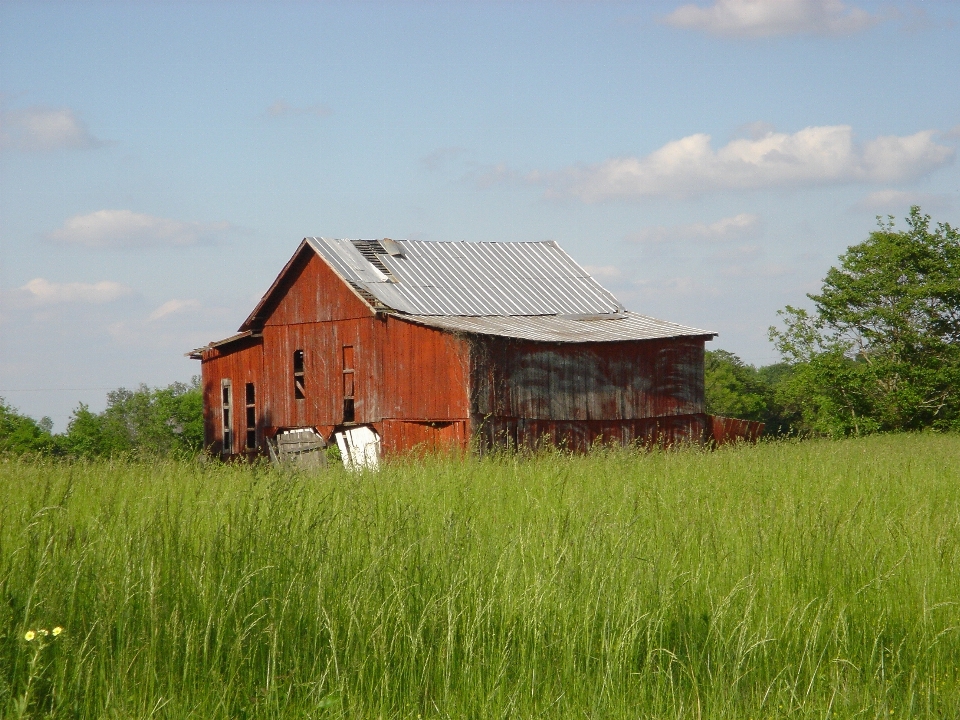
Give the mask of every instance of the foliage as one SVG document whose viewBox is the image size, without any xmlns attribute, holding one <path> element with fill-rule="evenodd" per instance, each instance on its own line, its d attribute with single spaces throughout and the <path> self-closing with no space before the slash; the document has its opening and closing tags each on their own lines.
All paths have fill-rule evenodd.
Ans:
<svg viewBox="0 0 960 720">
<path fill-rule="evenodd" d="M 779 435 L 790 434 L 797 419 L 793 411 L 779 402 L 777 388 L 791 372 L 791 367 L 781 364 L 758 368 L 743 362 L 737 355 L 725 350 L 705 352 L 705 395 L 706 411 L 711 414 L 763 422 L 766 435 Z"/>
<path fill-rule="evenodd" d="M 203 448 L 202 394 L 198 377 L 189 384 L 177 382 L 163 388 L 151 388 L 141 384 L 137 390 L 118 389 L 107 394 L 107 408 L 101 413 L 93 413 L 86 404 L 81 403 L 71 417 L 65 434 L 51 435 L 52 422 L 47 417 L 39 422 L 18 413 L 0 400 L 0 453 L 19 454 L 37 452 L 88 458 L 116 456 L 133 453 L 166 454 L 194 454 Z"/>
<path fill-rule="evenodd" d="M 0 454 L 12 453 L 17 454 L 43 452 L 49 450 L 53 443 L 53 439 L 51 435 L 52 421 L 45 417 L 39 422 L 29 417 L 22 415 L 0 397 Z"/>
<path fill-rule="evenodd" d="M 152 389 L 143 384 L 133 391 L 122 388 L 108 393 L 107 407 L 101 414 L 93 414 L 84 403 L 74 412 L 60 446 L 67 452 L 80 457 L 109 456 L 133 452 L 164 453 L 195 453 L 203 448 L 202 394 L 197 377 L 189 384 L 176 382 L 164 388 Z"/>
<path fill-rule="evenodd" d="M 585 456 L 456 458 L 387 463 L 379 474 L 352 474 L 335 467 L 316 475 L 291 474 L 268 467 L 179 461 L 63 463 L 9 461 L 0 469 L 0 714 L 13 713 L 28 690 L 31 717 L 298 718 L 801 718 L 960 718 L 960 623 L 956 571 L 960 558 L 960 436 L 905 433 L 834 442 L 772 442 L 705 453 L 602 451 Z M 24 633 L 58 625 L 65 630 L 31 669 L 37 649 Z"/>
<path fill-rule="evenodd" d="M 781 400 L 796 409 L 808 430 L 835 436 L 885 430 L 960 427 L 960 277 L 960 233 L 945 222 L 931 228 L 930 218 L 914 206 L 906 220 L 907 230 L 895 231 L 892 217 L 863 242 L 848 249 L 826 275 L 820 294 L 810 295 L 815 311 L 788 306 L 780 312 L 785 328 L 770 328 L 770 338 L 795 372 L 781 387 Z"/>
</svg>

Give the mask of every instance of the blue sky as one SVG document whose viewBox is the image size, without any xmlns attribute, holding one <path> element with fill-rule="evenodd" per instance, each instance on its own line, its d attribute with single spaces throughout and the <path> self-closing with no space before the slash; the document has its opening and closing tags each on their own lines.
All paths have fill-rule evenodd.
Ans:
<svg viewBox="0 0 960 720">
<path fill-rule="evenodd" d="M 731 350 L 756 365 L 778 360 L 765 335 L 781 306 L 803 303 L 845 247 L 865 239 L 880 214 L 901 217 L 917 202 L 937 220 L 960 224 L 960 5 L 949 3 L 875 3 L 829 0 L 703 0 L 691 3 L 9 3 L 0 4 L 0 396 L 34 417 L 49 415 L 61 430 L 79 401 L 101 409 L 108 389 L 185 380 L 200 370 L 183 352 L 234 332 L 305 235 L 483 241 L 555 240 L 633 310 L 721 333 L 711 346 Z"/>
</svg>

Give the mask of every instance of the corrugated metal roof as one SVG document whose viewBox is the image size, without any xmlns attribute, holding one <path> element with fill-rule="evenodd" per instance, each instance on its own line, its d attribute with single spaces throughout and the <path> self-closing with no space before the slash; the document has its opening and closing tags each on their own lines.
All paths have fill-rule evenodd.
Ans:
<svg viewBox="0 0 960 720">
<path fill-rule="evenodd" d="M 400 252 L 392 255 L 375 241 L 358 241 L 342 239 L 308 238 L 307 242 L 347 281 L 364 294 L 369 294 L 385 308 L 405 314 L 427 316 L 469 316 L 615 315 L 624 313 L 624 307 L 554 242 L 491 242 L 477 243 L 453 242 L 394 241 Z M 375 257 L 376 266 L 366 255 Z"/>
<path fill-rule="evenodd" d="M 486 242 L 482 243 L 307 238 L 240 329 L 255 329 L 284 278 L 304 252 L 314 251 L 376 311 L 392 313 L 415 322 L 458 332 L 495 335 L 548 342 L 595 342 L 656 339 L 675 337 L 713 337 L 716 333 L 660 320 L 630 312 L 554 242 Z"/>
<path fill-rule="evenodd" d="M 403 319 L 449 331 L 487 335 L 494 335 L 541 342 L 604 342 L 661 339 L 680 337 L 713 337 L 715 333 L 669 322 L 630 312 L 618 316 L 599 319 L 578 319 L 556 316 L 490 316 L 478 317 L 454 316 L 400 315 Z"/>
</svg>

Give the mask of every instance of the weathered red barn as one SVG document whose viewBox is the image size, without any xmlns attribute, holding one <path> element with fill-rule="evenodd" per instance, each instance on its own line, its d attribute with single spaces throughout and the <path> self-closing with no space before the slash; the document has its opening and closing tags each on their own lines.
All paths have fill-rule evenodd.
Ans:
<svg viewBox="0 0 960 720">
<path fill-rule="evenodd" d="M 716 334 L 629 312 L 553 242 L 491 243 L 338 240 L 306 238 L 236 335 L 189 353 L 202 361 L 206 444 L 224 456 L 265 451 L 267 439 L 286 429 L 313 428 L 326 438 L 339 429 L 362 425 L 374 428 L 386 453 L 416 448 L 466 448 L 474 439 L 479 449 L 505 445 L 533 445 L 544 440 L 579 450 L 597 441 L 623 443 L 710 439 L 714 425 L 704 408 L 704 343 Z"/>
</svg>

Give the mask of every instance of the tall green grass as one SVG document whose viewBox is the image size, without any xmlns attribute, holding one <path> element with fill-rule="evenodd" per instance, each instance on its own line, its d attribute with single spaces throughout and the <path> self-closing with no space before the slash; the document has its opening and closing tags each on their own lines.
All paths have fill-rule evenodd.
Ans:
<svg viewBox="0 0 960 720">
<path fill-rule="evenodd" d="M 597 452 L 580 458 L 547 453 L 532 458 L 432 459 L 392 463 L 379 473 L 352 475 L 335 468 L 311 477 L 256 467 L 180 462 L 66 464 L 10 461 L 0 464 L 0 706 L 8 716 L 155 718 L 693 718 L 960 717 L 960 436 L 915 435 L 832 442 L 775 443 L 705 452 Z M 60 637 L 23 640 L 27 629 L 65 627 Z"/>
</svg>

